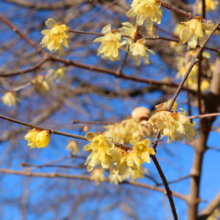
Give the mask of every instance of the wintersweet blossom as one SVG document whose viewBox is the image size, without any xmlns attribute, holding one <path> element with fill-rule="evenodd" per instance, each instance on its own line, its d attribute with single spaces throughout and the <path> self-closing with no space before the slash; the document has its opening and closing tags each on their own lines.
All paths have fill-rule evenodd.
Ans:
<svg viewBox="0 0 220 220">
<path fill-rule="evenodd" d="M 163 138 L 163 136 L 167 136 L 168 138 L 168 143 L 170 143 L 172 139 L 173 140 L 183 140 L 184 136 L 187 141 L 191 142 L 196 135 L 197 134 L 195 131 L 196 122 L 191 123 L 189 118 L 186 117 L 187 113 L 187 112 L 182 109 L 179 109 L 184 113 L 175 111 L 176 112 L 169 112 L 166 107 L 166 103 L 163 103 L 157 106 L 156 105 L 157 110 L 155 114 L 151 117 L 147 123 L 150 123 L 155 130 L 157 131 L 159 130 L 161 134 L 161 138 Z"/>
<path fill-rule="evenodd" d="M 135 152 L 131 150 L 127 151 L 123 151 L 122 155 L 116 164 L 116 170 L 120 171 L 119 172 L 119 175 L 121 175 L 125 172 L 128 167 L 129 167 L 133 170 L 142 170 L 141 161 L 137 156 Z"/>
<path fill-rule="evenodd" d="M 205 0 L 205 7 L 206 11 L 215 11 L 217 8 L 218 4 L 218 0 Z M 202 1 L 199 1 L 197 8 L 198 13 L 201 14 L 202 12 Z"/>
<path fill-rule="evenodd" d="M 103 171 L 98 168 L 96 168 L 91 172 L 91 177 L 89 178 L 93 181 L 95 181 L 97 186 L 101 184 L 100 183 L 105 181 L 105 180 L 104 176 Z"/>
<path fill-rule="evenodd" d="M 68 150 L 69 150 L 71 155 L 76 155 L 74 154 L 79 153 L 79 149 L 78 146 L 77 141 L 69 140 L 67 145 L 66 148 Z"/>
<path fill-rule="evenodd" d="M 42 95 L 49 92 L 50 91 L 50 87 L 47 81 L 45 76 L 41 75 L 36 75 L 31 81 L 31 83 L 36 91 L 40 94 L 38 95 Z"/>
<path fill-rule="evenodd" d="M 50 74 L 52 74 L 52 79 L 56 79 L 57 82 L 60 82 L 62 80 L 64 83 L 66 79 L 66 67 L 58 67 L 56 70 L 52 69 L 47 72 Z"/>
<path fill-rule="evenodd" d="M 6 93 L 5 93 L 3 97 L 2 96 L 2 100 L 3 104 L 9 106 L 9 107 L 16 106 L 16 102 L 20 100 L 16 97 L 15 92 L 11 91 Z"/>
<path fill-rule="evenodd" d="M 127 168 L 127 169 L 121 177 L 123 178 L 123 180 L 132 178 L 130 179 L 133 181 L 137 181 L 135 180 L 139 178 L 141 179 L 143 178 L 145 173 L 148 173 L 148 171 L 145 167 L 143 170 L 137 169 L 139 170 L 132 170 L 131 168 Z"/>
<path fill-rule="evenodd" d="M 39 148 L 44 148 L 49 144 L 50 138 L 50 132 L 46 130 L 40 131 L 42 130 L 36 129 L 31 129 L 33 130 L 29 130 L 27 134 L 25 135 L 24 139 L 28 141 L 28 147 L 29 145 L 31 149 L 36 147 Z"/>
<path fill-rule="evenodd" d="M 90 132 L 85 135 L 87 140 L 91 141 L 91 143 L 87 144 L 83 149 L 84 151 L 88 151 L 92 153 L 88 156 L 86 163 L 84 164 L 87 165 L 87 171 L 92 171 L 95 166 L 101 166 L 99 167 L 103 170 L 108 169 L 113 170 L 112 158 L 112 154 L 110 150 L 110 149 L 114 147 L 114 143 L 110 140 L 107 139 L 102 133 L 98 133 L 97 135 L 94 133 Z"/>
<path fill-rule="evenodd" d="M 98 50 L 97 56 L 101 55 L 102 53 L 102 58 L 104 59 L 108 59 L 107 58 L 114 62 L 116 61 L 114 60 L 120 60 L 119 48 L 121 47 L 121 36 L 118 32 L 118 31 L 114 29 L 114 30 L 111 31 L 111 25 L 109 24 L 102 29 L 102 33 L 105 35 L 102 37 L 100 37 L 94 40 L 94 42 L 100 42 L 102 43 Z"/>
<path fill-rule="evenodd" d="M 146 65 L 150 64 L 149 59 L 149 54 L 148 56 L 147 51 L 154 55 L 156 54 L 151 50 L 149 49 L 148 48 L 145 44 L 145 39 L 143 38 L 139 40 L 137 40 L 137 42 L 132 44 L 130 47 L 130 52 L 132 53 L 131 56 L 131 60 L 134 61 L 135 59 L 135 65 L 140 65 L 142 57 L 143 57 L 144 61 L 144 62 Z"/>
<path fill-rule="evenodd" d="M 120 34 L 123 35 L 130 36 L 130 39 L 129 37 L 125 37 L 125 39 L 121 44 L 121 46 L 127 45 L 127 49 L 128 51 L 128 47 L 134 42 L 136 35 L 137 37 L 138 31 L 137 33 L 138 25 L 133 26 L 130 22 L 124 22 L 125 23 L 122 23 L 123 27 L 118 29 Z"/>
<path fill-rule="evenodd" d="M 108 179 L 109 177 L 109 182 L 113 184 L 118 185 L 119 182 L 120 184 L 123 180 L 123 177 L 118 174 L 118 171 L 114 170 L 113 170 L 111 174 L 110 172 Z"/>
<path fill-rule="evenodd" d="M 173 105 L 171 110 L 174 111 L 177 109 L 178 105 L 179 104 L 175 101 Z M 170 104 L 172 100 L 173 99 L 169 99 L 166 103 L 166 106 L 168 110 Z"/>
<path fill-rule="evenodd" d="M 214 28 L 214 24 L 212 23 L 202 23 L 201 19 L 202 18 L 198 16 L 194 19 L 189 20 L 191 21 L 186 22 L 182 22 L 185 26 L 180 32 L 180 43 L 184 43 L 188 42 L 188 46 L 191 48 L 195 48 L 197 45 L 197 41 L 200 46 L 204 43 L 206 38 L 205 34 L 205 30 L 209 31 L 213 29 Z"/>
<path fill-rule="evenodd" d="M 148 127 L 148 128 L 139 123 L 137 119 L 131 119 L 124 120 L 120 123 L 117 123 L 113 125 L 108 125 L 104 127 L 106 130 L 103 134 L 107 137 L 113 137 L 115 141 L 122 144 L 127 143 L 128 143 L 133 139 L 139 139 L 143 137 L 143 138 L 147 136 L 152 137 L 153 135 L 153 131 L 151 127 Z"/>
<path fill-rule="evenodd" d="M 160 24 L 162 15 L 162 10 L 161 12 L 160 6 L 161 2 L 158 0 L 133 0 L 133 1 L 131 5 L 132 8 L 125 14 L 129 17 L 135 17 L 136 15 L 136 22 L 140 27 L 144 22 L 145 20 L 146 29 L 150 31 L 151 30 L 153 26 L 153 22 L 158 22 L 156 23 Z"/>
<path fill-rule="evenodd" d="M 69 37 L 69 33 L 68 32 L 70 28 L 65 25 L 66 24 L 57 23 L 54 19 L 50 18 L 45 22 L 45 23 L 48 28 L 50 28 L 47 30 L 43 30 L 41 33 L 46 36 L 44 36 L 40 44 L 43 46 L 41 47 L 47 47 L 50 51 L 55 50 L 55 51 L 59 50 L 59 52 L 62 56 L 64 53 L 64 45 L 67 49 L 69 47 L 67 38 Z"/>
<path fill-rule="evenodd" d="M 142 164 L 145 162 L 150 163 L 150 155 L 155 155 L 155 153 L 154 149 L 149 147 L 149 146 L 151 143 L 150 139 L 146 139 L 141 141 L 131 140 L 130 142 L 133 146 L 134 144 L 133 150 L 140 159 Z"/>
</svg>

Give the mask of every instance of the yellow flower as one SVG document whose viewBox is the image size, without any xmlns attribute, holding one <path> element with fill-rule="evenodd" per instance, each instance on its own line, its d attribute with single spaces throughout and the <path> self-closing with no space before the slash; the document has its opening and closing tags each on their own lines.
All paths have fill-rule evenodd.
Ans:
<svg viewBox="0 0 220 220">
<path fill-rule="evenodd" d="M 62 80 L 64 83 L 66 79 L 66 67 L 58 67 L 56 70 L 52 69 L 48 71 L 49 74 L 53 74 L 52 77 L 52 79 L 56 79 L 57 82 L 60 82 Z"/>
<path fill-rule="evenodd" d="M 44 36 L 41 43 L 40 43 L 43 47 L 47 47 L 50 51 L 55 50 L 55 51 L 59 50 L 59 52 L 62 56 L 64 54 L 64 50 L 63 45 L 67 48 L 69 47 L 67 37 L 68 39 L 69 35 L 67 32 L 68 32 L 70 28 L 65 25 L 66 24 L 56 23 L 55 19 L 49 18 L 45 23 L 48 28 L 51 28 L 48 30 L 43 30 L 41 33 L 46 36 Z"/>
<path fill-rule="evenodd" d="M 198 89 L 198 65 L 194 65 L 194 66 L 191 71 L 184 85 L 188 87 L 193 90 L 197 91 Z M 182 66 L 183 67 L 179 68 L 181 65 L 178 66 L 179 70 L 179 71 L 176 76 L 176 78 L 183 78 L 190 64 L 189 62 L 185 68 L 184 62 L 183 64 L 182 62 Z M 210 84 L 211 83 L 206 80 L 203 80 L 201 83 L 201 91 L 204 92 L 209 89 Z M 208 54 L 204 54 L 206 55 L 207 58 L 208 56 Z"/>
<path fill-rule="evenodd" d="M 102 43 L 98 50 L 97 56 L 101 55 L 102 53 L 102 58 L 104 59 L 108 59 L 107 58 L 114 62 L 116 61 L 114 60 L 120 60 L 119 48 L 121 47 L 121 36 L 116 29 L 111 31 L 111 25 L 109 24 L 102 29 L 102 33 L 105 35 L 102 37 L 100 37 L 94 40 L 94 42 L 102 42 Z"/>
<path fill-rule="evenodd" d="M 216 10 L 218 5 L 218 1 L 216 0 L 217 1 L 213 0 L 215 1 L 211 0 L 205 0 L 206 10 L 207 11 L 214 11 Z M 199 3 L 197 7 L 198 12 L 197 13 L 201 14 L 202 12 L 202 1 L 199 1 Z"/>
<path fill-rule="evenodd" d="M 45 76 L 41 75 L 37 75 L 34 77 L 35 78 L 31 80 L 32 85 L 33 85 L 35 90 L 40 94 L 38 95 L 42 95 L 50 91 L 50 88 L 48 83 L 45 79 Z"/>
<path fill-rule="evenodd" d="M 69 140 L 68 145 L 67 143 L 66 149 L 69 150 L 71 155 L 76 155 L 74 154 L 79 153 L 79 149 L 78 146 L 77 141 L 75 141 Z"/>
<path fill-rule="evenodd" d="M 197 54 L 199 50 L 199 48 L 192 50 L 189 51 L 189 56 L 191 57 Z M 208 59 L 211 57 L 210 53 L 206 51 L 203 51 L 202 53 L 202 57 Z"/>
<path fill-rule="evenodd" d="M 131 151 L 126 152 L 126 151 L 123 152 L 121 157 L 119 161 L 117 162 L 116 166 L 116 170 L 118 170 L 119 171 L 119 175 L 121 175 L 125 172 L 128 167 L 129 167 L 133 170 L 142 170 L 141 162 L 139 158 L 137 156 L 135 152 L 130 150 Z"/>
<path fill-rule="evenodd" d="M 131 60 L 134 61 L 135 59 L 135 65 L 140 65 L 142 57 L 143 57 L 144 61 L 144 62 L 146 65 L 150 64 L 149 59 L 149 54 L 148 56 L 147 51 L 155 55 L 155 54 L 152 50 L 148 49 L 148 48 L 145 44 L 145 39 L 143 38 L 137 41 L 137 42 L 132 44 L 130 48 L 130 51 L 132 54 Z"/>
<path fill-rule="evenodd" d="M 135 119 L 126 119 L 128 120 L 124 120 L 120 123 L 121 124 L 117 123 L 113 125 L 109 125 L 104 127 L 106 130 L 103 134 L 107 137 L 112 137 L 114 138 L 116 142 L 121 143 L 121 144 L 128 143 L 133 139 L 139 139 L 146 136 L 153 137 L 153 131 L 151 127 L 146 128 Z"/>
<path fill-rule="evenodd" d="M 154 149 L 150 148 L 149 146 L 151 142 L 150 139 L 146 139 L 142 141 L 131 140 L 130 144 L 134 145 L 133 150 L 140 159 L 142 164 L 145 162 L 150 163 L 150 155 L 155 155 L 155 153 Z"/>
<path fill-rule="evenodd" d="M 123 180 L 122 176 L 119 175 L 118 172 L 119 171 L 113 170 L 113 172 L 109 174 L 109 178 L 108 176 L 109 180 L 109 182 L 113 184 L 118 185 L 119 181 L 121 183 Z"/>
<path fill-rule="evenodd" d="M 178 36 L 180 32 L 184 27 L 184 25 L 182 24 L 177 24 L 175 28 L 173 30 L 173 34 L 176 38 Z"/>
<path fill-rule="evenodd" d="M 175 101 L 173 105 L 171 110 L 175 111 L 176 110 L 178 105 L 176 101 Z M 168 110 L 170 104 L 172 100 L 173 99 L 169 99 L 166 103 L 166 106 Z"/>
<path fill-rule="evenodd" d="M 216 208 L 212 213 L 207 219 L 208 220 L 218 220 L 220 216 L 220 212 L 219 208 Z"/>
<path fill-rule="evenodd" d="M 126 46 L 130 46 L 134 41 L 134 40 L 138 33 L 137 30 L 138 26 L 137 25 L 133 26 L 130 22 L 125 22 L 121 24 L 123 25 L 123 27 L 118 29 L 120 34 L 123 35 L 129 36 L 132 38 L 125 37 L 125 39 L 121 44 L 121 46 L 128 45 Z"/>
<path fill-rule="evenodd" d="M 145 168 L 142 170 L 138 169 L 140 170 L 132 170 L 131 168 L 127 168 L 127 169 L 122 176 L 121 176 L 123 180 L 128 179 L 132 178 L 131 179 L 132 181 L 136 181 L 137 177 L 138 178 L 142 179 L 144 177 L 144 173 L 148 172 L 149 171 Z"/>
<path fill-rule="evenodd" d="M 113 170 L 112 158 L 112 154 L 110 151 L 110 149 L 114 147 L 112 140 L 107 140 L 109 139 L 105 138 L 103 134 L 99 134 L 97 135 L 94 133 L 90 132 L 85 135 L 87 140 L 91 141 L 91 143 L 87 145 L 83 148 L 84 151 L 88 151 L 92 153 L 88 156 L 86 163 L 84 164 L 87 165 L 87 171 L 92 171 L 95 166 L 100 166 L 101 169 L 102 167 L 102 170 L 108 169 Z"/>
<path fill-rule="evenodd" d="M 173 140 L 183 140 L 184 136 L 187 141 L 191 142 L 196 135 L 197 134 L 195 131 L 196 122 L 191 123 L 189 118 L 186 117 L 187 113 L 187 112 L 182 109 L 179 110 L 184 111 L 184 113 L 180 112 L 170 112 L 165 109 L 167 108 L 161 108 L 160 110 L 156 112 L 156 114 L 151 117 L 147 123 L 150 123 L 156 131 L 159 130 L 161 134 L 161 138 L 163 138 L 163 136 L 168 136 L 168 143 L 170 143 L 172 139 Z"/>
<path fill-rule="evenodd" d="M 95 168 L 91 173 L 91 178 L 89 178 L 93 181 L 95 181 L 97 186 L 101 184 L 100 183 L 105 181 L 105 180 L 104 176 L 103 171 L 102 172 L 99 168 Z"/>
<path fill-rule="evenodd" d="M 129 17 L 133 17 L 137 16 L 136 18 L 136 22 L 140 27 L 144 22 L 145 20 L 146 29 L 150 31 L 151 30 L 153 26 L 153 22 L 158 22 L 156 23 L 160 24 L 162 15 L 162 12 L 160 8 L 160 1 L 154 0 L 133 0 L 133 1 L 131 5 L 132 8 L 125 14 Z"/>
<path fill-rule="evenodd" d="M 5 93 L 3 97 L 2 96 L 2 100 L 3 104 L 9 106 L 9 107 L 16 106 L 16 102 L 20 100 L 15 96 L 15 92 L 11 91 L 13 92 L 9 92 Z"/>
<path fill-rule="evenodd" d="M 38 148 L 42 148 L 46 147 L 49 143 L 50 139 L 50 135 L 49 131 L 45 130 L 42 131 L 37 129 L 31 129 L 33 130 L 29 130 L 27 134 L 25 135 L 24 139 L 27 140 L 28 140 L 28 146 L 32 147 L 31 148 L 31 149 L 36 147 Z"/>
<path fill-rule="evenodd" d="M 201 17 L 197 16 L 196 19 L 191 19 L 190 21 L 186 22 L 182 22 L 185 26 L 180 32 L 180 43 L 184 43 L 188 42 L 188 46 L 191 48 L 195 48 L 197 46 L 197 41 L 199 41 L 198 43 L 200 46 L 204 43 L 206 38 L 205 33 L 204 31 L 207 30 L 209 31 L 213 29 L 214 28 L 214 24 L 213 23 L 207 24 L 209 23 L 202 23 L 201 21 Z"/>
</svg>

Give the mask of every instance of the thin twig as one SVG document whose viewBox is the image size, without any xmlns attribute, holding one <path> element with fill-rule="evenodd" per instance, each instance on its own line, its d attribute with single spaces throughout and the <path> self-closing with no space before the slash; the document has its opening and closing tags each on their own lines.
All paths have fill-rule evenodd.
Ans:
<svg viewBox="0 0 220 220">
<path fill-rule="evenodd" d="M 77 179 L 91 181 L 90 176 L 84 175 L 74 175 L 62 173 L 54 173 L 56 172 L 50 173 L 40 173 L 24 171 L 19 171 L 7 169 L 0 168 L 0 172 L 2 173 L 9 174 L 13 174 L 18 175 L 35 177 L 50 178 L 62 178 Z M 160 192 L 164 193 L 164 189 L 159 187 L 141 183 L 137 182 L 129 181 L 125 181 L 120 184 L 126 184 L 139 187 L 145 188 Z M 175 192 L 173 192 L 173 196 L 174 196 L 183 200 L 186 201 L 186 196 L 182 194 Z M 104 180 L 107 182 L 109 182 L 108 178 Z"/>
<path fill-rule="evenodd" d="M 55 130 L 48 128 L 46 128 L 35 125 L 18 120 L 11 118 L 6 116 L 0 115 L 0 119 L 1 118 L 5 120 L 9 121 L 26 126 L 33 128 L 35 128 L 41 130 L 48 130 L 51 134 L 55 134 L 64 136 L 71 137 L 77 139 L 85 140 L 88 141 L 84 136 L 76 135 L 64 132 L 58 131 L 59 130 Z M 115 146 L 127 149 L 132 149 L 132 147 L 130 146 L 117 143 L 114 143 Z"/>
<path fill-rule="evenodd" d="M 2 22 L 3 22 L 7 25 L 22 38 L 29 44 L 36 49 L 36 51 L 42 54 L 43 55 L 47 54 L 36 44 L 32 41 L 24 34 L 15 26 L 8 20 L 4 17 L 5 16 L 0 15 L 0 20 L 2 20 Z"/>
<path fill-rule="evenodd" d="M 165 193 L 167 195 L 171 208 L 174 220 L 178 220 L 178 216 L 177 215 L 175 206 L 172 196 L 172 191 L 170 189 L 164 174 L 159 164 L 155 155 L 151 155 L 151 157 L 156 167 L 161 178 L 163 182 L 163 184 L 166 190 Z"/>
<path fill-rule="evenodd" d="M 14 72 L 3 74 L 0 75 L 0 77 L 6 77 L 4 78 L 9 77 L 20 75 L 27 73 L 32 72 L 40 68 L 45 62 L 49 60 L 49 59 L 50 58 L 45 56 L 44 58 L 40 60 L 37 64 L 32 67 L 28 68 L 24 70 Z"/>
</svg>

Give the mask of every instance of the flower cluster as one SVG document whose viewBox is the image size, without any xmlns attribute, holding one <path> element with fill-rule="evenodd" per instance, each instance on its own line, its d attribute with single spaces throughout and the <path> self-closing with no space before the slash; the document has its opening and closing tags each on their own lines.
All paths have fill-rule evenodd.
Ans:
<svg viewBox="0 0 220 220">
<path fill-rule="evenodd" d="M 155 107 L 160 110 L 157 110 L 155 114 L 151 117 L 147 123 L 151 124 L 155 131 L 155 132 L 160 131 L 162 139 L 164 135 L 168 137 L 168 142 L 169 144 L 172 140 L 174 141 L 179 140 L 183 140 L 184 137 L 189 142 L 193 141 L 193 139 L 197 134 L 195 130 L 196 122 L 191 123 L 189 118 L 186 117 L 187 113 L 187 112 L 182 109 L 179 109 L 184 113 L 175 111 L 174 112 L 170 112 L 167 110 L 166 103 L 163 103 Z"/>
<path fill-rule="evenodd" d="M 29 145 L 31 149 L 36 147 L 39 148 L 44 148 L 49 144 L 50 138 L 50 132 L 46 130 L 40 131 L 42 130 L 36 129 L 31 129 L 33 130 L 29 130 L 27 134 L 25 135 L 24 139 L 28 141 L 28 147 Z"/>
<path fill-rule="evenodd" d="M 55 51 L 59 50 L 59 52 L 62 56 L 64 53 L 64 45 L 67 49 L 69 47 L 67 38 L 69 37 L 68 30 L 71 29 L 64 24 L 58 23 L 54 20 L 55 19 L 49 18 L 45 23 L 49 30 L 43 30 L 41 33 L 46 36 L 44 36 L 40 44 L 44 47 L 46 47 L 51 51 Z"/>
<path fill-rule="evenodd" d="M 153 137 L 154 134 L 152 129 L 150 126 L 148 127 L 143 126 L 142 124 L 137 122 L 138 121 L 132 118 L 131 119 L 127 119 L 122 121 L 121 123 L 117 123 L 113 125 L 108 125 L 104 127 L 106 130 L 103 134 L 107 137 L 113 137 L 115 141 L 122 144 L 127 143 L 128 143 L 133 139 L 140 139 L 146 137 L 146 136 Z"/>
<path fill-rule="evenodd" d="M 194 65 L 189 75 L 186 80 L 185 84 L 184 85 L 196 91 L 198 90 L 198 65 Z M 176 58 L 178 59 L 177 68 L 179 70 L 177 73 L 176 78 L 183 78 L 187 70 L 190 65 L 190 61 L 186 66 L 185 63 L 185 58 L 181 57 Z M 209 81 L 205 80 L 204 79 L 201 83 L 201 91 L 204 92 L 210 87 L 210 85 Z M 210 54 L 208 52 L 204 52 L 202 53 L 203 59 L 202 63 L 203 62 L 209 58 L 210 58 Z M 197 50 L 193 51 L 191 51 L 189 52 L 189 56 L 190 58 L 199 51 Z"/>
<path fill-rule="evenodd" d="M 130 142 L 133 146 L 133 148 L 128 150 L 120 147 L 116 147 L 112 138 L 106 138 L 100 131 L 97 135 L 91 132 L 86 134 L 86 139 L 91 141 L 91 143 L 85 146 L 83 150 L 88 151 L 91 153 L 88 157 L 85 165 L 87 165 L 87 171 L 92 171 L 96 165 L 103 171 L 109 169 L 110 173 L 121 176 L 125 173 L 127 169 L 138 171 L 138 175 L 137 173 L 136 176 L 141 176 L 140 173 L 143 173 L 142 164 L 146 162 L 150 164 L 150 155 L 154 155 L 155 151 L 149 147 L 150 143 L 150 139 L 143 140 L 137 141 L 133 140 Z M 115 164 L 114 173 L 113 168 Z M 121 179 L 116 177 L 115 177 L 117 179 Z"/>
<path fill-rule="evenodd" d="M 145 45 L 145 39 L 140 39 L 135 42 L 135 38 L 137 35 L 137 25 L 135 26 L 128 22 L 124 22 L 122 27 L 123 28 L 119 28 L 119 33 L 118 30 L 112 30 L 111 32 L 111 25 L 107 25 L 102 29 L 102 33 L 105 35 L 102 37 L 97 38 L 94 42 L 102 42 L 102 43 L 98 50 L 98 56 L 102 54 L 102 58 L 105 59 L 109 59 L 114 62 L 116 60 L 120 60 L 120 59 L 119 48 L 128 52 L 128 58 L 131 57 L 131 60 L 135 60 L 135 65 L 140 65 L 142 58 L 144 59 L 145 64 L 149 64 L 149 56 L 147 52 L 149 52 L 155 55 L 156 54 Z M 121 37 L 124 36 L 125 40 L 121 42 Z"/>
</svg>

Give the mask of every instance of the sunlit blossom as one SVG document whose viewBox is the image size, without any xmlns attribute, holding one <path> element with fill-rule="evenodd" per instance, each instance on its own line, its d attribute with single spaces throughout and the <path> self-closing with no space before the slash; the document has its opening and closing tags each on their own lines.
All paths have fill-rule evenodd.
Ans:
<svg viewBox="0 0 220 220">
<path fill-rule="evenodd" d="M 50 18 L 45 22 L 45 23 L 48 28 L 50 28 L 47 30 L 43 30 L 41 33 L 46 36 L 44 36 L 40 44 L 44 47 L 47 47 L 50 51 L 55 50 L 55 51 L 59 50 L 59 52 L 62 56 L 64 53 L 64 45 L 67 49 L 69 47 L 67 38 L 69 37 L 69 33 L 68 32 L 70 28 L 65 25 L 66 24 L 57 23 L 54 19 Z"/>
<path fill-rule="evenodd" d="M 3 97 L 2 96 L 2 100 L 3 104 L 9 106 L 9 107 L 16 106 L 16 102 L 20 100 L 16 97 L 16 96 L 15 92 L 11 91 L 6 93 L 5 93 Z"/>
<path fill-rule="evenodd" d="M 110 140 L 109 140 L 101 133 L 96 135 L 95 133 L 90 132 L 85 135 L 87 140 L 92 141 L 83 148 L 84 151 L 87 151 L 91 153 L 88 157 L 86 162 L 85 165 L 87 165 L 87 171 L 92 171 L 95 166 L 99 166 L 102 170 L 108 169 L 113 170 L 112 158 L 112 154 L 110 151 L 110 149 L 114 147 L 114 143 Z"/>
<path fill-rule="evenodd" d="M 105 35 L 102 37 L 100 37 L 94 40 L 94 42 L 100 42 L 102 43 L 98 50 L 97 56 L 102 55 L 103 60 L 104 59 L 108 59 L 107 58 L 114 62 L 116 61 L 114 60 L 120 60 L 119 48 L 121 47 L 121 34 L 119 34 L 117 30 L 112 30 L 111 32 L 111 25 L 109 24 L 102 29 L 102 33 Z"/>
<path fill-rule="evenodd" d="M 50 138 L 50 132 L 46 130 L 40 131 L 42 130 L 36 129 L 31 129 L 33 130 L 29 130 L 27 134 L 25 135 L 24 139 L 28 141 L 28 147 L 29 145 L 31 149 L 36 147 L 39 148 L 44 148 L 49 144 Z"/>
<path fill-rule="evenodd" d="M 131 9 L 125 14 L 129 17 L 135 17 L 136 15 L 136 22 L 140 27 L 145 21 L 146 28 L 147 30 L 151 30 L 153 26 L 153 22 L 158 22 L 156 23 L 160 24 L 162 15 L 162 10 L 161 12 L 160 6 L 161 2 L 158 0 L 133 0 L 133 1 L 131 5 Z"/>
<path fill-rule="evenodd" d="M 144 62 L 146 65 L 150 64 L 149 60 L 149 56 L 147 52 L 149 52 L 154 55 L 156 54 L 146 46 L 145 43 L 146 40 L 143 38 L 139 40 L 137 40 L 137 42 L 132 44 L 130 48 L 131 60 L 134 61 L 135 61 L 135 65 L 139 66 L 143 57 L 144 61 Z"/>
<path fill-rule="evenodd" d="M 205 34 L 205 30 L 209 31 L 214 29 L 214 24 L 212 23 L 202 23 L 201 19 L 202 18 L 198 16 L 194 19 L 189 20 L 191 21 L 186 22 L 182 22 L 185 26 L 180 32 L 180 43 L 184 43 L 188 42 L 188 46 L 191 48 L 195 48 L 197 45 L 197 44 L 201 46 L 205 41 L 206 37 Z"/>
</svg>

